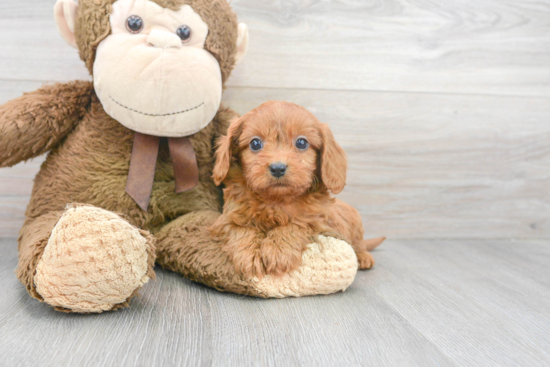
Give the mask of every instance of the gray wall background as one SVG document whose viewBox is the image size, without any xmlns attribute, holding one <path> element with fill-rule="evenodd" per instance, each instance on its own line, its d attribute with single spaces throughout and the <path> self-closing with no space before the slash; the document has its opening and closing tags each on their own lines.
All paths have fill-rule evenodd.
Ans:
<svg viewBox="0 0 550 367">
<path fill-rule="evenodd" d="M 225 93 L 225 103 L 243 114 L 268 99 L 287 100 L 303 105 L 329 124 L 349 155 L 350 163 L 347 188 L 340 197 L 358 208 L 363 216 L 368 235 L 386 235 L 392 238 L 550 238 L 550 2 L 542 0 L 465 0 L 459 1 L 405 0 L 233 0 L 232 4 L 240 19 L 250 26 L 251 43 L 248 55 L 236 69 Z M 52 14 L 53 0 L 2 1 L 0 10 L 0 103 L 40 87 L 43 83 L 90 78 L 75 50 L 66 45 L 57 34 Z M 0 171 L 0 237 L 15 237 L 22 223 L 35 175 L 43 158 Z"/>
</svg>

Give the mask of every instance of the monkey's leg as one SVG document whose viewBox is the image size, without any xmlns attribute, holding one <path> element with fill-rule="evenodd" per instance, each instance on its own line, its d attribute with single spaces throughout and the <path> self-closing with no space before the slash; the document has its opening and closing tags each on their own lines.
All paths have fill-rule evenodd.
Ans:
<svg viewBox="0 0 550 367">
<path fill-rule="evenodd" d="M 311 244 L 303 254 L 302 265 L 297 270 L 279 277 L 267 275 L 260 280 L 256 277 L 248 278 L 238 275 L 227 253 L 222 250 L 222 243 L 213 240 L 208 229 L 221 214 L 211 211 L 201 211 L 185 215 L 169 223 L 156 234 L 157 263 L 165 268 L 179 273 L 193 281 L 198 282 L 222 291 L 267 298 L 297 297 L 310 295 L 335 293 L 346 289 L 354 280 L 357 270 L 357 259 L 351 247 L 345 242 L 334 238 L 319 236 L 318 243 Z"/>
<path fill-rule="evenodd" d="M 156 234 L 157 262 L 164 268 L 179 273 L 193 281 L 202 283 L 218 290 L 257 296 L 261 296 L 256 290 L 253 283 L 237 274 L 234 266 L 226 252 L 222 251 L 222 244 L 213 240 L 208 229 L 221 214 L 214 211 L 200 211 L 185 215 L 169 223 Z"/>
<path fill-rule="evenodd" d="M 69 207 L 63 212 L 52 212 L 33 219 L 28 219 L 22 229 L 19 241 L 19 264 L 16 272 L 18 277 L 27 288 L 31 296 L 49 304 L 59 311 L 83 313 L 98 313 L 128 306 L 129 301 L 150 278 L 154 278 L 153 266 L 155 259 L 154 238 L 147 232 L 137 229 L 116 214 L 93 206 L 74 205 Z"/>
</svg>

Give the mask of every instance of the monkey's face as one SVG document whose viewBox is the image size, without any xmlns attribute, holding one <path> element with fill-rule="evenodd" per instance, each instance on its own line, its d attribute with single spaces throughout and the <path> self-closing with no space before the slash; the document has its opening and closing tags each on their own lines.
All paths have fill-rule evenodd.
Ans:
<svg viewBox="0 0 550 367">
<path fill-rule="evenodd" d="M 118 0 L 113 5 L 113 10 L 110 16 L 111 32 L 98 46 L 93 70 L 95 90 L 106 112 L 124 126 L 144 134 L 173 137 L 187 136 L 195 133 L 203 128 L 212 120 L 220 106 L 222 91 L 222 80 L 220 67 L 216 59 L 204 48 L 209 27 L 189 5 L 183 5 L 179 11 L 167 9 L 147 0 Z"/>
<path fill-rule="evenodd" d="M 81 0 L 77 3 L 73 0 L 58 0 L 53 10 L 60 35 L 72 46 L 78 48 L 82 59 L 93 76 L 96 93 L 107 113 L 126 127 L 145 134 L 170 137 L 178 137 L 192 135 L 206 126 L 214 117 L 220 105 L 223 84 L 237 61 L 244 57 L 248 44 L 248 30 L 245 24 L 238 24 L 228 2 L 224 0 Z"/>
</svg>

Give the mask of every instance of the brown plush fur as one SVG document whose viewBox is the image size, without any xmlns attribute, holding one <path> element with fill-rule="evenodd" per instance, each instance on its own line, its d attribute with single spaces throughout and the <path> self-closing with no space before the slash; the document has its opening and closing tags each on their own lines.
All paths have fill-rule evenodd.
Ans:
<svg viewBox="0 0 550 367">
<path fill-rule="evenodd" d="M 206 40 L 205 48 L 217 59 L 221 68 L 223 84 L 227 80 L 235 64 L 235 56 L 237 52 L 236 41 L 238 36 L 237 25 L 237 17 L 226 0 L 152 0 L 160 6 L 174 10 L 178 10 L 183 5 L 188 4 L 196 11 L 209 26 L 209 34 Z M 112 12 L 112 4 L 117 0 L 80 0 L 75 25 L 75 34 L 81 58 L 85 62 L 90 74 L 92 74 L 96 50 L 100 42 L 108 36 L 111 32 L 109 20 L 109 16 Z"/>
<path fill-rule="evenodd" d="M 89 204 L 122 214 L 134 226 L 157 234 L 171 220 L 192 212 L 204 210 L 219 214 L 222 205 L 220 189 L 211 181 L 214 160 L 213 153 L 213 142 L 225 132 L 230 119 L 237 115 L 232 111 L 222 107 L 212 123 L 190 138 L 198 158 L 200 183 L 194 190 L 181 194 L 175 194 L 173 169 L 167 144 L 163 141 L 159 155 L 149 211 L 144 213 L 125 192 L 134 133 L 107 116 L 89 84 L 88 97 L 90 101 L 85 114 L 72 131 L 51 151 L 36 178 L 30 203 L 27 209 L 27 218 L 21 232 L 19 243 L 20 259 L 17 274 L 33 297 L 40 299 L 34 288 L 33 276 L 52 229 L 68 204 Z M 28 104 L 19 105 L 17 99 L 0 108 L 0 114 L 5 115 L 7 106 L 19 120 L 1 121 L 2 141 L 26 143 L 20 135 L 18 125 L 22 120 L 19 116 L 31 116 L 24 112 Z M 24 154 L 14 148 L 2 163 L 7 166 L 39 154 L 51 142 L 43 137 L 35 136 L 29 126 L 23 125 L 29 133 L 25 138 L 38 140 L 33 144 L 34 150 L 26 150 Z M 19 98 L 28 101 L 33 96 L 42 109 L 49 110 L 49 105 L 43 103 L 44 89 Z M 164 243 L 160 240 L 157 247 L 163 251 L 157 260 L 161 264 L 172 261 L 171 254 L 164 249 Z M 36 120 L 31 122 L 37 131 L 47 132 L 46 126 L 50 121 Z M 64 114 L 52 117 L 51 109 L 47 117 L 56 121 L 63 120 Z M 186 236 L 187 244 L 195 243 L 192 236 Z M 68 85 L 58 85 L 50 88 L 66 89 Z M 3 147 L 2 152 L 9 151 Z M 56 138 L 50 134 L 50 139 Z"/>
<path fill-rule="evenodd" d="M 143 212 L 125 192 L 134 133 L 107 115 L 95 94 L 91 82 L 74 82 L 47 86 L 0 106 L 0 167 L 6 167 L 50 151 L 37 176 L 19 240 L 19 263 L 16 274 L 34 298 L 41 299 L 35 288 L 34 276 L 52 230 L 68 205 L 92 205 L 117 213 L 128 222 L 142 230 L 142 235 L 149 239 L 149 276 L 154 277 L 153 266 L 156 257 L 157 263 L 217 289 L 255 295 L 250 285 L 235 273 L 226 254 L 219 251 L 220 244 L 210 239 L 206 229 L 220 213 L 222 205 L 222 192 L 211 179 L 214 163 L 214 142 L 225 133 L 231 119 L 238 117 L 234 111 L 221 107 L 213 121 L 204 129 L 190 137 L 198 160 L 200 184 L 194 189 L 183 194 L 175 194 L 174 172 L 166 141 L 162 141 L 158 158 L 151 200 L 148 212 Z M 210 26 L 206 47 L 219 61 L 225 80 L 233 67 L 237 34 L 236 17 L 225 0 L 187 0 L 183 1 L 155 0 L 161 5 L 174 8 L 190 3 Z M 110 32 L 108 18 L 113 0 L 81 0 L 76 19 L 76 37 L 81 55 L 91 72 L 97 46 Z M 128 305 L 128 300 L 112 308 L 117 309 Z"/>
<path fill-rule="evenodd" d="M 349 205 L 330 196 L 330 192 L 337 194 L 345 187 L 347 163 L 345 153 L 335 140 L 328 126 L 319 122 L 313 115 L 303 108 L 294 104 L 282 102 L 267 102 L 231 124 L 227 135 L 220 140 L 213 177 L 218 184 L 223 181 L 227 187 L 224 191 L 225 202 L 224 213 L 211 228 L 214 237 L 223 242 L 223 250 L 228 253 L 239 275 L 262 277 L 266 274 L 279 276 L 296 269 L 300 266 L 303 252 L 318 234 L 335 231 L 341 234 L 353 247 L 358 257 L 360 269 L 369 269 L 375 264 L 368 251 L 382 242 L 384 238 L 366 241 L 359 213 Z M 270 164 L 281 162 L 288 166 L 284 177 L 276 178 L 270 172 Z M 265 144 L 261 151 L 253 152 L 248 145 L 257 137 Z M 302 151 L 295 147 L 296 140 L 301 137 L 307 139 L 310 148 Z"/>
</svg>

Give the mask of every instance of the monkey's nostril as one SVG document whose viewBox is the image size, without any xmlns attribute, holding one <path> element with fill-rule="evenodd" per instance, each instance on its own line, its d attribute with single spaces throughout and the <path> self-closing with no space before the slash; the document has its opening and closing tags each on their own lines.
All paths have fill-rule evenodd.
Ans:
<svg viewBox="0 0 550 367">
<path fill-rule="evenodd" d="M 270 165 L 270 169 L 271 175 L 277 178 L 281 178 L 282 177 L 286 174 L 287 166 L 286 164 L 279 162 L 278 162 Z"/>
</svg>

